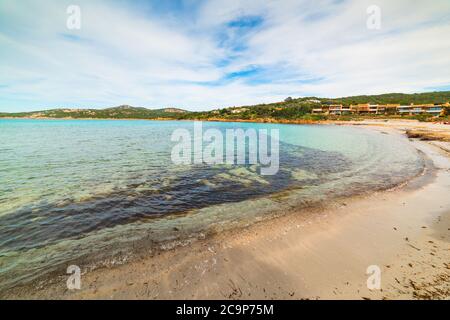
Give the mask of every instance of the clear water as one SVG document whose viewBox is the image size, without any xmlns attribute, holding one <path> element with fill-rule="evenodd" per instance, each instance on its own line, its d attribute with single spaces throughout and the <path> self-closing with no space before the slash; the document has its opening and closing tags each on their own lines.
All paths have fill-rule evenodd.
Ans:
<svg viewBox="0 0 450 320">
<path fill-rule="evenodd" d="M 31 280 L 57 268 L 87 257 L 105 258 L 120 252 L 132 252 L 136 243 L 146 246 L 169 246 L 225 229 L 245 225 L 297 208 L 324 202 L 336 197 L 356 194 L 392 187 L 420 173 L 424 164 L 417 151 L 408 144 L 404 138 L 355 127 L 327 126 L 308 126 L 242 123 L 203 123 L 204 129 L 215 128 L 223 131 L 228 128 L 280 129 L 280 171 L 274 176 L 258 175 L 258 166 L 197 165 L 179 166 L 172 164 L 170 156 L 174 143 L 169 140 L 173 130 L 179 128 L 193 129 L 193 122 L 78 120 L 18 120 L 0 119 L 0 289 Z"/>
</svg>

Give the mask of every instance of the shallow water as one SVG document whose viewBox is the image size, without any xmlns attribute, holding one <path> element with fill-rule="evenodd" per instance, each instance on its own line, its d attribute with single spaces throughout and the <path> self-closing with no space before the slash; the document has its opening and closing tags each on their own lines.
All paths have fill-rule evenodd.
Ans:
<svg viewBox="0 0 450 320">
<path fill-rule="evenodd" d="M 193 131 L 193 122 L 159 121 L 60 120 L 0 120 L 0 287 L 5 288 L 37 277 L 71 261 L 90 255 L 104 258 L 118 251 L 131 250 L 133 242 L 144 240 L 151 245 L 169 245 L 221 230 L 247 224 L 279 214 L 287 210 L 330 200 L 335 197 L 362 193 L 392 187 L 420 173 L 424 164 L 418 153 L 404 138 L 355 127 L 327 126 L 308 126 L 242 123 L 203 123 L 204 129 L 213 128 L 223 131 L 230 128 L 280 129 L 280 168 L 277 174 L 272 176 L 259 175 L 259 165 L 174 165 L 169 157 L 174 143 L 169 140 L 173 130 L 181 127 Z"/>
</svg>

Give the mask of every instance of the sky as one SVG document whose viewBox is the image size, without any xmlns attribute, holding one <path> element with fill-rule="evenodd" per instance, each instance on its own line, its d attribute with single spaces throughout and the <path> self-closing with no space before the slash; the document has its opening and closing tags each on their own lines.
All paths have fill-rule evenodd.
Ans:
<svg viewBox="0 0 450 320">
<path fill-rule="evenodd" d="M 151 108 L 176 107 L 194 111 L 278 101 L 291 97 L 317 96 L 330 97 L 397 92 L 405 93 L 450 90 L 450 0 L 444 0 L 251 0 L 168 0 L 162 1 L 122 0 L 0 0 L 0 112 L 16 112 L 65 107 L 70 108 L 104 108 L 123 104 Z M 74 16 L 66 11 L 71 4 L 80 7 L 80 29 L 69 29 L 66 21 Z M 380 9 L 379 29 L 367 26 L 375 17 L 371 5 L 376 5 Z"/>
</svg>

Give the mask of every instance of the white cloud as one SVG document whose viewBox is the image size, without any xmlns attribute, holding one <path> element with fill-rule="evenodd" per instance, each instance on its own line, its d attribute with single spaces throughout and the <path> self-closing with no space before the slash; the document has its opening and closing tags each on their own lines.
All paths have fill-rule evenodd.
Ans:
<svg viewBox="0 0 450 320">
<path fill-rule="evenodd" d="M 366 9 L 372 1 L 334 1 L 330 0 L 310 1 L 240 1 L 218 0 L 209 1 L 197 10 L 182 12 L 190 19 L 179 19 L 109 2 L 79 1 L 82 11 L 82 30 L 76 31 L 66 30 L 66 10 L 71 1 L 21 1 L 3 0 L 0 9 L 0 79 L 0 110 L 9 111 L 65 106 L 80 107 L 103 107 L 126 103 L 138 106 L 156 107 L 175 106 L 198 110 L 280 100 L 287 96 L 317 95 L 322 96 L 337 96 L 391 92 L 414 92 L 450 84 L 450 44 L 449 1 L 437 0 L 432 3 L 422 1 L 376 1 L 382 11 L 382 29 L 374 31 L 366 28 Z M 263 24 L 244 34 L 243 30 L 228 31 L 226 24 L 244 16 L 262 16 Z M 266 70 L 263 81 L 250 81 L 237 77 L 225 80 L 228 73 L 244 70 L 250 66 L 258 66 Z M 220 34 L 224 33 L 244 47 L 237 51 L 221 43 Z"/>
</svg>

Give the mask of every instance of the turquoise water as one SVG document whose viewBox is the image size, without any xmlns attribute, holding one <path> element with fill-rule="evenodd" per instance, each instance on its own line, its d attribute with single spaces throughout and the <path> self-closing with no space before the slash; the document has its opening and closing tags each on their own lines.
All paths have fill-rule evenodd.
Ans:
<svg viewBox="0 0 450 320">
<path fill-rule="evenodd" d="M 280 169 L 274 176 L 260 176 L 258 165 L 174 165 L 170 157 L 173 144 L 170 139 L 173 130 L 181 127 L 193 131 L 193 122 L 183 122 L 84 120 L 0 120 L 0 287 L 5 288 L 30 280 L 74 262 L 95 258 L 101 260 L 119 254 L 131 254 L 138 243 L 141 248 L 168 247 L 185 243 L 213 232 L 246 225 L 290 210 L 320 203 L 336 197 L 356 194 L 392 187 L 420 173 L 424 164 L 416 150 L 410 146 L 404 138 L 354 127 L 328 126 L 307 126 L 245 123 L 203 123 L 204 129 L 215 128 L 223 131 L 231 128 L 280 129 Z"/>
</svg>

